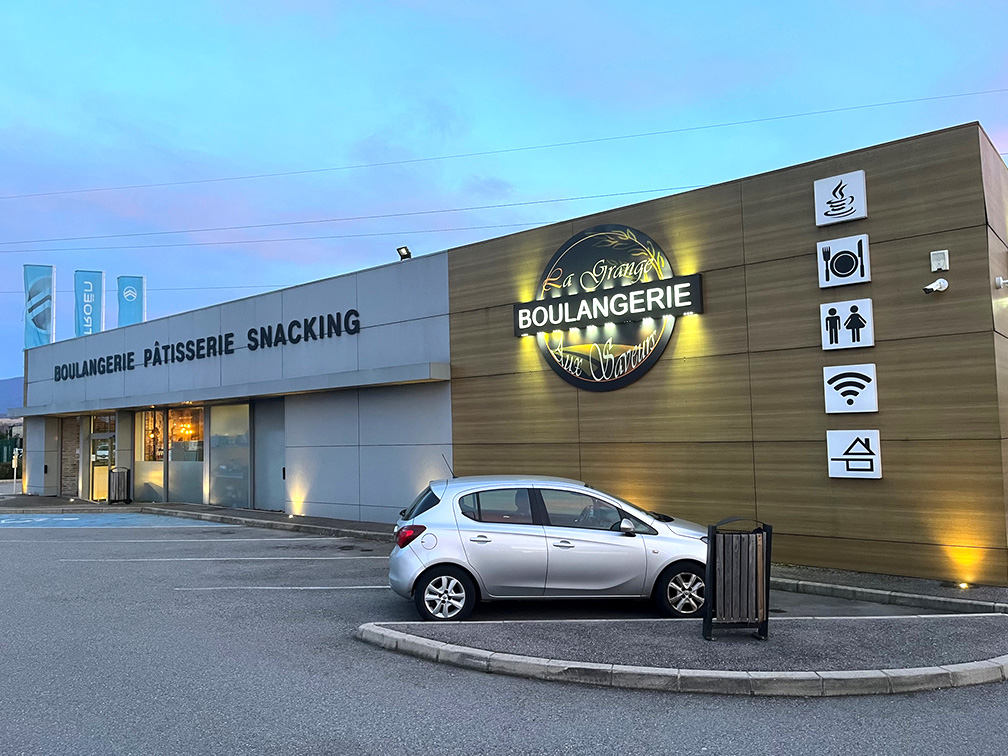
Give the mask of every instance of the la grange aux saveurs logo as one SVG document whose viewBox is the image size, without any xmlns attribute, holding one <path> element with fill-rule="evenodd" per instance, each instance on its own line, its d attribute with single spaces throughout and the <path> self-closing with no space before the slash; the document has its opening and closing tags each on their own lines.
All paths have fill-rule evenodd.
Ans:
<svg viewBox="0 0 1008 756">
<path fill-rule="evenodd" d="M 547 363 L 563 380 L 585 390 L 606 391 L 621 388 L 637 380 L 655 364 L 667 345 L 678 316 L 703 313 L 701 274 L 675 277 L 668 259 L 655 241 L 641 231 L 622 225 L 601 225 L 584 230 L 564 243 L 549 261 L 539 282 L 536 301 L 513 305 L 515 336 L 534 336 Z"/>
</svg>

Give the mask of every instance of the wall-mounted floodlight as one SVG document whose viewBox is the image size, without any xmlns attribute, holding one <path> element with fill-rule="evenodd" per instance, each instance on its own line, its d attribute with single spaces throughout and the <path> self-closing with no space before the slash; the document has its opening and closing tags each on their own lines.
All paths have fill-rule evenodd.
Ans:
<svg viewBox="0 0 1008 756">
<path fill-rule="evenodd" d="M 402 246 L 397 248 L 398 253 L 401 261 L 411 258 L 411 253 L 407 246 Z"/>
</svg>

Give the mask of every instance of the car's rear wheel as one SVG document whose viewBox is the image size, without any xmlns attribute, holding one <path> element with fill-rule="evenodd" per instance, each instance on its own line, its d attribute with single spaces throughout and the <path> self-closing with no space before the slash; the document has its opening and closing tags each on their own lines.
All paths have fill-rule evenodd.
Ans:
<svg viewBox="0 0 1008 756">
<path fill-rule="evenodd" d="M 671 565 L 663 571 L 656 582 L 654 597 L 659 610 L 666 615 L 676 617 L 696 617 L 702 613 L 705 599 L 705 576 L 703 568 L 698 565 L 690 563 L 680 563 Z"/>
<path fill-rule="evenodd" d="M 470 577 L 463 569 L 446 565 L 433 568 L 423 575 L 416 585 L 414 592 L 414 599 L 417 610 L 424 620 L 435 621 L 458 621 L 467 618 L 472 612 L 476 602 L 476 588 Z"/>
</svg>

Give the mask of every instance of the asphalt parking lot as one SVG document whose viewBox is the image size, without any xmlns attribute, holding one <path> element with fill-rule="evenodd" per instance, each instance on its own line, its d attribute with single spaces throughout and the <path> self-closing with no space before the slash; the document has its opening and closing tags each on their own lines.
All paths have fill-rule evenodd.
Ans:
<svg viewBox="0 0 1008 756">
<path fill-rule="evenodd" d="M 0 754 L 291 754 L 412 752 L 512 753 L 652 753 L 660 747 L 699 753 L 807 753 L 812 742 L 820 753 L 873 752 L 883 747 L 894 753 L 994 753 L 1008 700 L 1007 685 L 997 685 L 878 699 L 760 700 L 623 691 L 525 680 L 445 667 L 373 648 L 352 639 L 360 623 L 415 621 L 414 608 L 385 587 L 388 545 L 363 540 L 318 537 L 165 518 L 131 521 L 126 515 L 4 516 L 0 526 L 0 572 L 3 576 L 0 660 Z M 646 604 L 548 602 L 481 606 L 475 619 L 509 621 L 653 618 Z M 880 611 L 877 605 L 775 593 L 773 604 L 779 617 L 805 612 L 861 615 Z M 914 609 L 885 607 L 887 613 Z"/>
</svg>

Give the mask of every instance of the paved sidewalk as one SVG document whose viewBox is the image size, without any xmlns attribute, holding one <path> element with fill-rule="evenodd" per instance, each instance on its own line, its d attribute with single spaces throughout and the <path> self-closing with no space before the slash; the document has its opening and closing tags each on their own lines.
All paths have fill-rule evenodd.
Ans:
<svg viewBox="0 0 1008 756">
<path fill-rule="evenodd" d="M 484 672 L 551 681 L 671 692 L 806 697 L 893 694 L 1002 682 L 1008 678 L 1008 615 L 974 615 L 794 618 L 771 620 L 770 639 L 760 642 L 745 630 L 715 630 L 715 641 L 702 640 L 699 620 L 592 620 L 436 623 L 368 623 L 358 628 L 357 639 L 381 648 L 443 664 Z"/>
<path fill-rule="evenodd" d="M 393 524 L 362 521 L 352 521 L 330 518 L 290 515 L 283 512 L 243 509 L 234 509 L 191 504 L 143 504 L 141 511 L 148 513 L 207 520 L 213 522 L 268 528 L 330 536 L 346 536 L 392 543 Z"/>
<path fill-rule="evenodd" d="M 878 591 L 886 591 L 894 593 L 916 594 L 981 602 L 994 602 L 1008 605 L 1008 588 L 993 586 L 973 586 L 964 590 L 954 583 L 899 576 L 865 573 L 801 566 L 774 564 L 773 569 L 773 576 L 783 582 L 791 580 L 848 586 Z"/>
<path fill-rule="evenodd" d="M 1008 654 L 1008 615 L 908 615 L 889 617 L 833 617 L 811 618 L 771 617 L 771 637 L 762 643 L 745 630 L 715 630 L 713 643 L 703 640 L 700 620 L 587 620 L 436 623 L 377 623 L 385 627 L 440 642 L 486 650 L 580 662 L 720 670 L 787 671 L 847 670 L 937 666 L 970 662 Z"/>
</svg>

